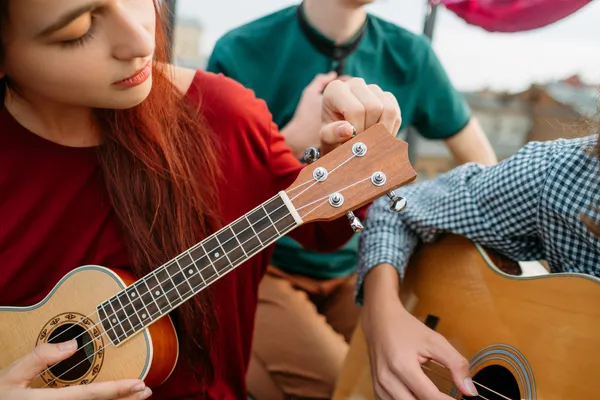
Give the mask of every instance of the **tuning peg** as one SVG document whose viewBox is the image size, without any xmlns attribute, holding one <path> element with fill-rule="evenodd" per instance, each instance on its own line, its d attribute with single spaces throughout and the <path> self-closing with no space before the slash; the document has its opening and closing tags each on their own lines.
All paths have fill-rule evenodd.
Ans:
<svg viewBox="0 0 600 400">
<path fill-rule="evenodd" d="M 407 201 L 405 198 L 397 196 L 396 195 L 393 191 L 387 193 L 387 195 L 390 199 L 390 209 L 395 212 L 400 212 L 405 209 L 406 205 L 407 205 Z"/>
<path fill-rule="evenodd" d="M 310 164 L 316 161 L 320 158 L 320 150 L 314 147 L 310 147 L 305 150 L 305 151 L 303 155 L 303 161 L 307 163 L 308 164 Z"/>
<path fill-rule="evenodd" d="M 355 214 L 351 211 L 346 214 L 346 215 L 348 219 L 350 222 L 351 227 L 355 233 L 362 232 L 364 229 L 364 227 L 359 219 L 354 215 Z"/>
</svg>

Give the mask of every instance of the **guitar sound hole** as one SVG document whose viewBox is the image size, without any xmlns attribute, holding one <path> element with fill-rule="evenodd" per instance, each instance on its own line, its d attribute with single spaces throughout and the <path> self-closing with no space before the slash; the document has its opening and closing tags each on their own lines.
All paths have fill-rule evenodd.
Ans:
<svg viewBox="0 0 600 400">
<path fill-rule="evenodd" d="M 485 398 L 491 400 L 504 400 L 508 399 L 513 400 L 521 400 L 521 395 L 517 381 L 509 370 L 499 365 L 495 365 L 486 367 L 473 376 L 473 380 L 480 385 L 475 384 L 476 387 L 479 393 L 482 397 L 461 396 L 462 399 L 478 399 Z"/>
<path fill-rule="evenodd" d="M 52 374 L 58 379 L 62 381 L 75 381 L 85 376 L 91 367 L 93 363 L 95 348 L 91 337 L 85 329 L 78 325 L 72 324 L 65 324 L 56 328 L 50 335 L 48 342 L 53 343 L 58 343 L 68 341 L 76 338 L 78 345 L 78 349 L 74 355 L 67 359 L 49 368 Z"/>
</svg>

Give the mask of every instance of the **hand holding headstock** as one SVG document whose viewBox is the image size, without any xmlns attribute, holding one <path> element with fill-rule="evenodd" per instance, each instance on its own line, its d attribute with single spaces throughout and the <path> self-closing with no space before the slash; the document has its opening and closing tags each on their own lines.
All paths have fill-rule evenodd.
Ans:
<svg viewBox="0 0 600 400">
<path fill-rule="evenodd" d="M 317 151 L 311 150 L 305 154 L 305 158 L 313 162 L 302 170 L 295 182 L 285 191 L 304 223 L 322 220 L 331 220 L 347 214 L 353 228 L 358 232 L 361 227 L 360 222 L 351 212 L 385 194 L 390 197 L 392 210 L 401 211 L 406 203 L 404 199 L 396 197 L 393 190 L 416 179 L 416 173 L 409 162 L 407 143 L 390 135 L 382 124 L 377 124 L 337 148 L 319 160 Z"/>
</svg>

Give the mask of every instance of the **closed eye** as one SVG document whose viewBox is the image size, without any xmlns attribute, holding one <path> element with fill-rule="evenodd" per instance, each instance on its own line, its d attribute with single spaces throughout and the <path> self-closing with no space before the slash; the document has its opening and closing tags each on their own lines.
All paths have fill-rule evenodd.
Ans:
<svg viewBox="0 0 600 400">
<path fill-rule="evenodd" d="M 66 40 L 61 42 L 61 46 L 68 48 L 78 47 L 82 46 L 86 43 L 93 38 L 97 28 L 96 23 L 96 17 L 92 16 L 90 26 L 85 34 L 77 38 L 73 39 Z"/>
</svg>

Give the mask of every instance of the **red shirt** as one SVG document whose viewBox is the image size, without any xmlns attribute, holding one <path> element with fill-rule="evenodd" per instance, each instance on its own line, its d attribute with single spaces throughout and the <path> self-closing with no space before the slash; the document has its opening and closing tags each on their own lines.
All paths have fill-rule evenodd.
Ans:
<svg viewBox="0 0 600 400">
<path fill-rule="evenodd" d="M 0 306 L 23 306 L 38 303 L 65 274 L 77 267 L 90 264 L 111 267 L 127 266 L 128 261 L 123 240 L 100 178 L 94 149 L 65 147 L 39 137 L 18 124 L 7 111 L 0 111 Z M 288 149 L 272 120 L 265 103 L 256 99 L 252 92 L 228 78 L 199 71 L 186 96 L 193 102 L 202 102 L 201 107 L 209 124 L 222 140 L 224 181 L 219 187 L 224 223 L 230 223 L 290 185 L 302 167 Z M 214 385 L 205 392 L 196 382 L 188 368 L 181 361 L 167 382 L 155 390 L 153 399 L 242 399 L 246 398 L 245 375 L 250 354 L 258 287 L 272 252 L 271 246 L 255 256 L 208 288 L 213 291 L 219 320 L 219 330 L 213 337 L 211 356 L 216 376 Z M 347 241 L 352 234 L 345 217 L 331 223 L 305 225 L 291 234 L 306 247 L 331 250 Z"/>
</svg>

